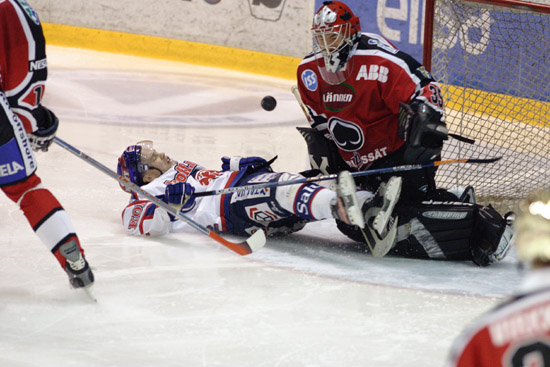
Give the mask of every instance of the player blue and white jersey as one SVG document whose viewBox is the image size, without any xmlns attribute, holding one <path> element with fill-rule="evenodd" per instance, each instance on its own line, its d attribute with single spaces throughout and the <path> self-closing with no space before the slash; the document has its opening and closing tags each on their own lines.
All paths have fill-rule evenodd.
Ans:
<svg viewBox="0 0 550 367">
<path fill-rule="evenodd" d="M 311 213 L 311 203 L 318 193 L 327 189 L 314 184 L 298 186 L 284 186 L 276 188 L 254 189 L 228 194 L 197 197 L 194 206 L 184 214 L 203 226 L 210 228 L 218 232 L 242 235 L 250 234 L 261 228 L 269 234 L 288 233 L 302 229 L 306 222 L 325 218 L 315 218 Z M 245 171 L 226 171 L 208 170 L 192 162 L 183 161 L 174 166 L 152 182 L 140 187 L 145 191 L 159 198 L 163 196 L 167 185 L 179 182 L 186 182 L 194 187 L 196 193 L 232 187 L 297 178 L 291 173 L 258 172 L 249 174 Z M 165 210 L 159 208 L 153 203 L 133 193 L 130 203 L 124 210 L 122 216 L 124 226 L 128 233 L 138 235 L 160 235 L 183 231 L 189 226 L 182 221 L 173 221 Z"/>
</svg>

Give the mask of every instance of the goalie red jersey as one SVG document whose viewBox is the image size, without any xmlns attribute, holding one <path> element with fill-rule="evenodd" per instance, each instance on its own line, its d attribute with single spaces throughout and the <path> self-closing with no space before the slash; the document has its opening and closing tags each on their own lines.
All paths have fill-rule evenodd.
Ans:
<svg viewBox="0 0 550 367">
<path fill-rule="evenodd" d="M 298 88 L 302 99 L 309 113 L 311 126 L 320 131 L 335 143 L 341 156 L 350 167 L 359 170 L 367 168 L 370 163 L 384 157 L 400 148 L 405 143 L 398 135 L 398 127 L 400 103 L 410 104 L 414 99 L 427 103 L 437 111 L 442 112 L 443 104 L 439 86 L 425 68 L 410 56 L 400 51 L 381 36 L 364 32 L 351 51 L 352 56 L 343 69 L 335 73 L 326 72 L 325 61 L 321 52 L 314 52 L 305 57 L 298 69 Z"/>
</svg>

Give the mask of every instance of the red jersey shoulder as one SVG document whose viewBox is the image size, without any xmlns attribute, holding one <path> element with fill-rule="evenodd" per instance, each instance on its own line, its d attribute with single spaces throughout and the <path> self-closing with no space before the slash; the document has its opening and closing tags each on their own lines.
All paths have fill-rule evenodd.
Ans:
<svg viewBox="0 0 550 367">
<path fill-rule="evenodd" d="M 538 366 L 549 365 L 550 359 L 550 292 L 547 292 L 530 297 L 513 300 L 482 316 L 470 330 L 464 333 L 461 340 L 457 346 L 463 345 L 462 350 L 457 350 L 454 365 L 465 367 L 482 365 L 493 366 Z"/>
</svg>

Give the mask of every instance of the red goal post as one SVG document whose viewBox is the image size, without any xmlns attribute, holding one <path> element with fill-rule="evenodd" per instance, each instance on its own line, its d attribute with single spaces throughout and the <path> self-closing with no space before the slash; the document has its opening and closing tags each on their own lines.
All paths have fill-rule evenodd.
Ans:
<svg viewBox="0 0 550 367">
<path fill-rule="evenodd" d="M 502 212 L 515 209 L 518 201 L 535 189 L 550 188 L 550 6 L 546 0 L 531 1 L 509 0 L 426 0 L 423 63 L 441 85 L 446 104 L 445 117 L 450 131 L 474 139 L 476 144 L 469 144 L 451 139 L 443 149 L 443 159 L 473 157 L 504 156 L 498 163 L 481 167 L 440 167 L 436 179 L 440 188 L 474 186 L 479 202 L 493 205 Z"/>
</svg>

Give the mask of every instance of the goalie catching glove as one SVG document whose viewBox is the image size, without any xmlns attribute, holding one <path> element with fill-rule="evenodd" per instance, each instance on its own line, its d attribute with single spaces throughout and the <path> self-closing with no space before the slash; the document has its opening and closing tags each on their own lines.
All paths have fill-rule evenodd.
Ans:
<svg viewBox="0 0 550 367">
<path fill-rule="evenodd" d="M 441 113 L 437 111 L 429 105 L 423 102 L 417 101 L 413 101 L 410 105 L 400 104 L 398 135 L 406 143 L 406 149 L 404 155 L 405 164 L 415 164 L 428 162 L 439 158 L 443 145 L 443 141 L 448 139 L 448 131 Z"/>
<path fill-rule="evenodd" d="M 53 142 L 59 123 L 58 119 L 53 112 L 46 108 L 42 106 L 44 113 L 44 119 L 40 122 L 37 130 L 31 133 L 27 134 L 31 147 L 33 151 L 37 151 L 41 150 L 47 152 L 49 147 Z"/>
</svg>

